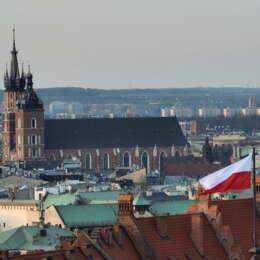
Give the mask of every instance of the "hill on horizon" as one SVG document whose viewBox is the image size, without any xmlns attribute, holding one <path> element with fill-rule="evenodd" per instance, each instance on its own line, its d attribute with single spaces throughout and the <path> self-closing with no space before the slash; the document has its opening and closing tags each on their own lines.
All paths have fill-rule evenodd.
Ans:
<svg viewBox="0 0 260 260">
<path fill-rule="evenodd" d="M 149 89 L 113 89 L 109 90 L 103 89 L 96 89 L 76 87 L 53 87 L 47 88 L 36 89 L 36 91 L 46 106 L 53 101 L 87 103 L 91 104 L 95 103 L 97 104 L 112 103 L 123 104 L 127 103 L 136 104 L 152 104 L 164 106 L 188 106 L 193 108 L 202 106 L 213 107 L 246 107 L 248 103 L 248 99 L 251 97 L 255 97 L 256 103 L 260 105 L 260 88 L 240 87 L 224 87 L 220 88 L 210 87 L 175 88 Z M 2 103 L 3 90 L 0 90 L 0 100 Z"/>
</svg>

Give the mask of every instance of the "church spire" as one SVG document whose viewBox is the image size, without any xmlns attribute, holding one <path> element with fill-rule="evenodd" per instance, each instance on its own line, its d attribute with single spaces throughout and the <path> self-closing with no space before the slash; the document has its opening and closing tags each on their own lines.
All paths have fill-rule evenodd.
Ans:
<svg viewBox="0 0 260 260">
<path fill-rule="evenodd" d="M 10 78 L 13 79 L 19 78 L 20 74 L 19 76 L 19 68 L 18 64 L 17 53 L 18 53 L 16 49 L 15 36 L 15 28 L 13 28 L 13 48 L 11 52 L 11 65 L 10 74 Z"/>
<path fill-rule="evenodd" d="M 8 68 L 7 64 L 6 62 L 5 73 L 5 77 L 9 79 Z"/>
</svg>

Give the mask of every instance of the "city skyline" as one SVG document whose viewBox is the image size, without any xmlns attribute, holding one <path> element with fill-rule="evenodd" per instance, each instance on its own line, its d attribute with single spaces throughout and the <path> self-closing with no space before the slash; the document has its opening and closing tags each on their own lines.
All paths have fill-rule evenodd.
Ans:
<svg viewBox="0 0 260 260">
<path fill-rule="evenodd" d="M 3 78 L 5 64 L 10 58 L 13 23 L 16 28 L 16 37 L 19 62 L 31 63 L 36 88 L 67 86 L 110 89 L 129 88 L 167 88 L 174 87 L 219 86 L 260 86 L 260 77 L 258 71 L 260 64 L 260 39 L 257 33 L 260 23 L 260 19 L 257 15 L 260 6 L 257 1 L 246 2 L 233 0 L 228 2 L 221 1 L 210 3 L 204 0 L 193 2 L 164 1 L 164 4 L 148 1 L 132 1 L 128 4 L 113 0 L 108 3 L 104 1 L 94 3 L 89 1 L 78 1 L 76 5 L 69 1 L 56 2 L 46 1 L 42 3 L 36 3 L 32 0 L 28 0 L 21 4 L 17 2 L 2 2 L 1 7 L 3 12 L 0 18 L 0 30 L 2 34 L 0 57 L 1 73 Z"/>
</svg>

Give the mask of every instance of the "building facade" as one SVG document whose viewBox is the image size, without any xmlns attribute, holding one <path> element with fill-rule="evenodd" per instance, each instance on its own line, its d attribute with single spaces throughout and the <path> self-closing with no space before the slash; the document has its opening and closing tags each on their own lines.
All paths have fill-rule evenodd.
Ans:
<svg viewBox="0 0 260 260">
<path fill-rule="evenodd" d="M 3 162 L 13 161 L 25 163 L 27 168 L 40 166 L 58 166 L 66 159 L 71 159 L 75 158 L 80 159 L 81 164 L 81 168 L 95 171 L 108 170 L 113 169 L 119 166 L 140 168 L 145 167 L 148 172 L 157 170 L 162 172 L 165 167 L 165 162 L 167 157 L 172 156 L 177 152 L 181 155 L 187 152 L 186 141 L 176 117 L 156 118 L 105 118 L 71 119 L 44 119 L 44 108 L 43 103 L 37 95 L 33 87 L 33 76 L 29 68 L 27 74 L 25 74 L 23 68 L 19 71 L 16 46 L 14 36 L 13 37 L 13 47 L 11 53 L 11 67 L 9 72 L 6 68 L 4 79 L 3 121 Z"/>
</svg>

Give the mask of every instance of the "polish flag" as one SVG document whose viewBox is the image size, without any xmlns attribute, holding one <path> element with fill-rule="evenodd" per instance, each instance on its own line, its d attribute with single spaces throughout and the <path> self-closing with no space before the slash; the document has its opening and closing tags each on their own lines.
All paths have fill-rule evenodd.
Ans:
<svg viewBox="0 0 260 260">
<path fill-rule="evenodd" d="M 213 173 L 206 176 L 199 180 L 199 186 L 202 190 L 201 194 L 209 194 L 221 192 L 226 192 L 232 190 L 238 190 L 247 189 L 251 187 L 250 178 L 252 170 L 252 155 L 248 155 L 247 157 L 228 166 Z"/>
</svg>

